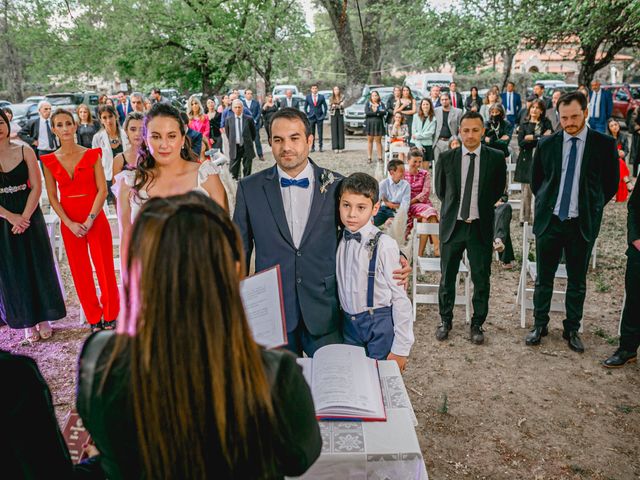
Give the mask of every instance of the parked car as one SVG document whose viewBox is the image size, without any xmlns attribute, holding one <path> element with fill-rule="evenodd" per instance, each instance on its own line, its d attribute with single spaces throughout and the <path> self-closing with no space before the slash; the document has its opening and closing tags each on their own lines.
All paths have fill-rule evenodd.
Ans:
<svg viewBox="0 0 640 480">
<path fill-rule="evenodd" d="M 90 91 L 86 92 L 66 93 L 47 94 L 44 99 L 51 103 L 53 109 L 62 108 L 69 110 L 75 115 L 77 107 L 81 104 L 85 104 L 92 108 L 96 108 L 98 105 L 99 94 L 97 92 Z"/>
<path fill-rule="evenodd" d="M 631 121 L 630 117 L 634 109 L 640 105 L 640 84 L 612 84 L 610 85 L 602 85 L 602 89 L 610 91 L 613 99 L 613 111 L 612 116 L 625 121 L 627 127 Z"/>
<path fill-rule="evenodd" d="M 23 103 L 34 103 L 36 104 L 45 99 L 45 97 L 43 96 L 32 96 L 25 98 L 23 101 Z"/>
<path fill-rule="evenodd" d="M 13 105 L 11 103 L 11 102 L 4 100 L 0 100 L 0 108 L 1 108 Z"/>
<path fill-rule="evenodd" d="M 449 92 L 449 84 L 453 81 L 453 77 L 451 73 L 423 73 L 421 74 L 417 74 L 409 75 L 405 78 L 404 85 L 408 86 L 412 89 L 415 97 L 415 92 L 419 92 L 423 96 L 427 96 L 432 86 L 440 86 L 442 92 Z"/>
<path fill-rule="evenodd" d="M 367 101 L 369 100 L 370 92 L 369 94 L 361 96 L 356 102 L 345 109 L 345 130 L 347 134 L 363 133 L 365 118 L 365 106 Z M 382 103 L 386 106 L 387 101 L 393 94 L 393 87 L 383 87 L 371 89 L 377 91 L 381 98 Z M 411 90 L 417 102 L 418 102 L 424 97 L 421 93 Z"/>
<path fill-rule="evenodd" d="M 277 85 L 273 88 L 272 93 L 274 100 L 285 96 L 286 90 L 292 90 L 293 95 L 300 95 L 300 91 L 296 85 L 290 85 L 284 84 L 282 85 Z"/>
<path fill-rule="evenodd" d="M 13 122 L 17 123 L 21 128 L 30 119 L 38 116 L 38 103 L 19 103 L 17 104 L 12 104 L 10 107 L 13 113 Z"/>
</svg>

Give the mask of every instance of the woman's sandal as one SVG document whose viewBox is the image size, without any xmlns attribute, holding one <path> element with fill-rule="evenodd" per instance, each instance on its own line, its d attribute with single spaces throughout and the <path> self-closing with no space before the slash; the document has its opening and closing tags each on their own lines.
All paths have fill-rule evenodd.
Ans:
<svg viewBox="0 0 640 480">
<path fill-rule="evenodd" d="M 33 344 L 38 341 L 40 340 L 40 335 L 38 331 L 35 327 L 29 327 L 31 328 L 26 328 L 24 329 L 25 333 L 25 341 L 29 343 L 29 344 Z"/>
<path fill-rule="evenodd" d="M 98 323 L 94 324 L 90 324 L 90 328 L 92 334 L 93 333 L 95 332 L 103 329 L 103 320 L 100 320 Z"/>
<path fill-rule="evenodd" d="M 102 320 L 102 328 L 105 330 L 115 330 L 116 326 L 116 321 L 115 319 L 111 321 Z"/>
<path fill-rule="evenodd" d="M 41 339 L 46 340 L 52 337 L 53 331 L 51 325 L 46 320 L 45 322 L 41 322 L 35 326 L 38 331 Z"/>
</svg>

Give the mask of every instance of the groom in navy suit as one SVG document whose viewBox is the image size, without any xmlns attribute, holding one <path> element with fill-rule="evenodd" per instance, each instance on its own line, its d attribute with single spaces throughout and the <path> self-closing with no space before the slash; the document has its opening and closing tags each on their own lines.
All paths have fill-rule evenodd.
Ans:
<svg viewBox="0 0 640 480">
<path fill-rule="evenodd" d="M 255 247 L 255 272 L 280 265 L 288 342 L 287 348 L 298 355 L 304 352 L 311 357 L 318 348 L 328 344 L 342 343 L 336 281 L 336 253 L 340 231 L 340 225 L 337 213 L 337 194 L 342 178 L 341 174 L 319 167 L 307 157 L 313 142 L 309 123 L 305 114 L 294 108 L 283 108 L 274 114 L 271 120 L 271 135 L 270 142 L 276 165 L 245 178 L 238 183 L 234 220 L 240 231 L 246 256 L 248 272 L 251 255 Z M 402 269 L 394 273 L 398 280 L 405 282 L 411 269 L 404 260 Z"/>
</svg>

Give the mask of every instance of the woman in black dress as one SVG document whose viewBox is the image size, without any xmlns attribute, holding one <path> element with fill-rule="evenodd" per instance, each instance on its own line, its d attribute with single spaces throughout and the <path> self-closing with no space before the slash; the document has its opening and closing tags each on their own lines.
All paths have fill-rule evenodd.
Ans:
<svg viewBox="0 0 640 480">
<path fill-rule="evenodd" d="M 78 144 L 86 148 L 91 148 L 94 135 L 99 131 L 100 125 L 92 116 L 90 108 L 86 104 L 82 104 L 77 107 L 78 125 L 76 135 Z"/>
<path fill-rule="evenodd" d="M 89 337 L 80 356 L 77 409 L 101 456 L 101 466 L 109 479 L 165 478 L 170 479 L 222 478 L 270 480 L 302 475 L 319 456 L 322 444 L 311 393 L 294 356 L 283 350 L 265 350 L 255 343 L 239 296 L 244 252 L 239 234 L 226 211 L 202 193 L 192 192 L 167 198 L 151 198 L 143 206 L 133 226 L 123 284 L 123 307 L 116 332 L 100 332 Z M 198 226 L 198 235 L 184 235 L 194 225 Z M 188 280 L 175 288 L 175 275 Z"/>
<path fill-rule="evenodd" d="M 368 146 L 368 163 L 372 163 L 373 145 L 376 144 L 377 153 L 378 157 L 378 161 L 382 161 L 382 137 L 385 133 L 384 120 L 386 113 L 385 108 L 377 91 L 372 91 L 370 97 L 365 106 L 365 119 L 364 132 L 367 136 Z"/>
<path fill-rule="evenodd" d="M 267 134 L 267 138 L 270 138 L 270 134 L 271 120 L 272 116 L 278 111 L 278 107 L 273 100 L 273 95 L 268 93 L 265 97 L 265 100 L 262 106 L 262 113 L 265 130 Z"/>
<path fill-rule="evenodd" d="M 41 175 L 33 149 L 9 142 L 9 122 L 4 112 L 0 111 L 0 324 L 5 323 L 15 329 L 24 329 L 25 338 L 31 342 L 50 337 L 52 332 L 49 321 L 61 319 L 67 315 L 44 218 L 38 203 L 41 191 Z"/>
<path fill-rule="evenodd" d="M 207 115 L 209 119 L 209 127 L 210 143 L 208 147 L 220 150 L 222 149 L 222 140 L 220 128 L 221 112 L 218 112 L 214 98 L 213 97 L 208 99 L 206 103 L 207 111 Z"/>
<path fill-rule="evenodd" d="M 518 133 L 518 144 L 520 148 L 520 152 L 518 157 L 514 177 L 514 181 L 522 183 L 522 213 L 521 222 L 527 222 L 531 223 L 531 210 L 532 192 L 530 186 L 532 174 L 533 154 L 540 138 L 553 133 L 553 129 L 549 119 L 545 116 L 546 109 L 544 101 L 538 99 L 534 99 L 531 104 L 526 117 L 520 127 Z"/>
<path fill-rule="evenodd" d="M 338 86 L 334 86 L 333 89 L 329 107 L 331 126 L 332 148 L 336 154 L 345 149 L 344 111 L 344 98 Z"/>
<path fill-rule="evenodd" d="M 467 111 L 473 111 L 478 112 L 482 105 L 482 99 L 479 95 L 478 88 L 474 86 L 471 89 L 470 94 L 467 98 L 465 102 L 465 107 Z"/>
<path fill-rule="evenodd" d="M 630 119 L 630 125 L 628 126 L 628 130 L 632 135 L 632 140 L 631 153 L 629 161 L 632 166 L 632 175 L 637 178 L 640 167 L 640 105 L 633 110 Z"/>
<path fill-rule="evenodd" d="M 412 127 L 413 117 L 417 110 L 416 100 L 413 96 L 411 89 L 406 85 L 402 87 L 400 100 L 396 104 L 394 110 L 394 114 L 399 112 L 403 114 L 407 127 L 410 133 L 412 131 Z"/>
</svg>

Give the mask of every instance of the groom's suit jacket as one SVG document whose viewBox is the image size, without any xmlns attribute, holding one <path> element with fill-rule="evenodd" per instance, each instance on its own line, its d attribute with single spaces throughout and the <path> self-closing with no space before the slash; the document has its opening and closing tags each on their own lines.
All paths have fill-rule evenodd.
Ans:
<svg viewBox="0 0 640 480">
<path fill-rule="evenodd" d="M 301 320 L 312 335 L 324 335 L 339 329 L 339 316 L 336 280 L 336 253 L 339 236 L 339 221 L 337 205 L 338 188 L 342 178 L 340 174 L 319 167 L 310 160 L 314 170 L 314 189 L 309 216 L 299 247 L 295 247 L 288 225 L 284 209 L 277 168 L 274 166 L 242 179 L 239 183 L 236 196 L 236 205 L 233 218 L 241 233 L 248 267 L 252 252 L 255 247 L 255 271 L 258 272 L 280 264 L 287 331 L 293 332 Z M 328 184 L 327 178 L 331 172 L 334 178 L 333 183 Z M 326 183 L 325 188 L 321 190 L 322 183 Z"/>
</svg>

